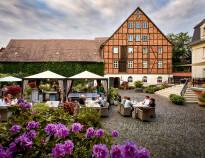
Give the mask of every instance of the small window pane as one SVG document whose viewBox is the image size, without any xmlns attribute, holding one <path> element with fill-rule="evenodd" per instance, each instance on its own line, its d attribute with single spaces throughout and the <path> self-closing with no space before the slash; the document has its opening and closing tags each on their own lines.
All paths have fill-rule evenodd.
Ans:
<svg viewBox="0 0 205 158">
<path fill-rule="evenodd" d="M 143 76 L 142 80 L 143 82 L 147 82 L 147 76 Z"/>
<path fill-rule="evenodd" d="M 148 68 L 148 66 L 147 61 L 143 61 L 143 68 Z"/>
<path fill-rule="evenodd" d="M 158 68 L 163 68 L 163 66 L 162 61 L 158 61 Z"/>
<path fill-rule="evenodd" d="M 148 23 L 147 22 L 143 22 L 143 28 L 148 28 Z"/>
<path fill-rule="evenodd" d="M 129 22 L 128 24 L 128 28 L 133 28 L 133 22 Z"/>
<path fill-rule="evenodd" d="M 133 53 L 133 47 L 129 47 L 128 49 L 128 53 Z"/>
<path fill-rule="evenodd" d="M 116 47 L 114 47 L 113 50 L 114 53 L 118 53 L 118 48 Z"/>
<path fill-rule="evenodd" d="M 158 54 L 162 54 L 163 50 L 162 52 L 162 47 L 159 47 L 158 50 Z"/>
<path fill-rule="evenodd" d="M 136 35 L 136 41 L 140 41 L 140 35 Z"/>
<path fill-rule="evenodd" d="M 138 10 L 136 13 L 136 18 L 140 18 L 140 12 Z"/>
<path fill-rule="evenodd" d="M 143 49 L 143 54 L 148 54 L 148 49 L 149 48 L 145 47 Z"/>
<path fill-rule="evenodd" d="M 118 61 L 114 61 L 113 66 L 114 68 L 118 68 Z"/>
<path fill-rule="evenodd" d="M 133 41 L 133 35 L 128 35 L 128 41 Z"/>
<path fill-rule="evenodd" d="M 148 35 L 143 35 L 143 41 L 148 41 Z"/>
<path fill-rule="evenodd" d="M 140 22 L 136 22 L 136 28 L 140 28 Z"/>
<path fill-rule="evenodd" d="M 128 68 L 133 68 L 133 61 L 128 61 Z"/>
</svg>

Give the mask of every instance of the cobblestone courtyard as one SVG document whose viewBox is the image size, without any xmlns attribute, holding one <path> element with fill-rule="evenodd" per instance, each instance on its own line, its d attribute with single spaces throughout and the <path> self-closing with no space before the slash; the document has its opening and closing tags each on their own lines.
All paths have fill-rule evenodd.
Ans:
<svg viewBox="0 0 205 158">
<path fill-rule="evenodd" d="M 115 143 L 123 143 L 124 140 L 136 141 L 138 146 L 142 145 L 149 149 L 151 153 L 151 158 L 205 158 L 205 108 L 200 107 L 196 104 L 192 104 L 188 105 L 180 106 L 170 103 L 168 99 L 154 95 L 148 95 L 156 99 L 156 111 L 157 117 L 149 122 L 142 122 L 138 120 L 133 119 L 129 117 L 124 117 L 119 114 L 116 106 L 112 106 L 109 117 L 107 118 L 102 118 L 102 122 L 105 129 L 111 131 L 115 129 L 119 131 L 120 135 L 117 139 L 114 140 Z M 136 93 L 133 91 L 119 91 L 122 96 L 126 95 L 131 97 L 131 99 L 136 99 L 141 102 L 147 94 L 141 93 Z"/>
</svg>

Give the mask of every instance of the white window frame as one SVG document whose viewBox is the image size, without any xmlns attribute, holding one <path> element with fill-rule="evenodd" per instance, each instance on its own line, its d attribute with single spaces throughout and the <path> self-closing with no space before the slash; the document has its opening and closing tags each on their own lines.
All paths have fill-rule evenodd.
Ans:
<svg viewBox="0 0 205 158">
<path fill-rule="evenodd" d="M 129 21 L 131 22 L 128 22 L 128 27 L 129 29 L 133 28 L 134 24 L 133 21 Z"/>
<path fill-rule="evenodd" d="M 140 18 L 140 12 L 138 10 L 136 13 L 136 18 Z"/>
<path fill-rule="evenodd" d="M 128 68 L 133 68 L 133 64 L 134 66 L 133 62 L 134 61 L 128 61 Z"/>
<path fill-rule="evenodd" d="M 133 36 L 134 35 L 130 34 L 128 36 L 128 41 L 131 42 L 133 41 Z"/>
<path fill-rule="evenodd" d="M 128 47 L 128 52 L 129 54 L 133 54 L 133 47 Z"/>
<path fill-rule="evenodd" d="M 140 22 L 136 22 L 136 28 L 139 29 L 141 28 L 141 23 Z"/>
<path fill-rule="evenodd" d="M 116 54 L 118 53 L 118 47 L 113 47 L 113 53 Z"/>
<path fill-rule="evenodd" d="M 162 47 L 158 47 L 158 54 L 161 54 L 159 55 L 163 54 L 163 51 Z"/>
<path fill-rule="evenodd" d="M 163 68 L 163 62 L 162 61 L 158 61 L 158 68 L 161 68 L 159 69 Z"/>
<path fill-rule="evenodd" d="M 116 59 L 113 63 L 113 68 L 117 69 L 118 67 L 118 61 Z"/>
<path fill-rule="evenodd" d="M 148 35 L 143 35 L 143 41 L 146 42 L 148 41 Z M 145 39 L 145 37 L 146 37 L 146 38 Z"/>
<path fill-rule="evenodd" d="M 147 82 L 147 76 L 143 76 L 142 81 L 143 82 Z"/>
<path fill-rule="evenodd" d="M 136 41 L 139 42 L 141 41 L 141 37 L 140 34 L 136 34 Z M 137 38 L 138 37 L 140 38 Z"/>
<path fill-rule="evenodd" d="M 157 82 L 158 84 L 162 83 L 162 76 L 158 76 L 157 78 Z"/>
<path fill-rule="evenodd" d="M 148 54 L 148 47 L 143 47 L 143 54 Z"/>
<path fill-rule="evenodd" d="M 142 66 L 144 68 L 148 68 L 148 61 L 143 61 Z"/>
<path fill-rule="evenodd" d="M 148 28 L 148 22 L 143 22 L 143 28 L 146 29 Z"/>
</svg>

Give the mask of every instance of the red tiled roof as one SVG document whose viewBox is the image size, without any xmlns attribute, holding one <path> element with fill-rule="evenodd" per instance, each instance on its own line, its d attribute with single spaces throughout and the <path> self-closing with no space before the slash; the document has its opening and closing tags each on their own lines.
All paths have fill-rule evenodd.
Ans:
<svg viewBox="0 0 205 158">
<path fill-rule="evenodd" d="M 173 73 L 173 76 L 177 76 L 186 77 L 192 77 L 192 73 Z"/>
</svg>

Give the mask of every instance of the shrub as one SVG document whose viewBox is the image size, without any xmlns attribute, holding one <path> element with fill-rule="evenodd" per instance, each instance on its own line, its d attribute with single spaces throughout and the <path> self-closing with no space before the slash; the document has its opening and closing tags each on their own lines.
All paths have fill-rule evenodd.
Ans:
<svg viewBox="0 0 205 158">
<path fill-rule="evenodd" d="M 49 110 L 49 105 L 45 104 L 46 103 L 42 103 L 38 102 L 40 103 L 36 103 L 32 106 L 32 110 L 35 111 L 39 111 L 40 112 Z"/>
<path fill-rule="evenodd" d="M 136 88 L 142 88 L 143 86 L 143 82 L 141 81 L 135 81 L 134 84 Z"/>
<path fill-rule="evenodd" d="M 65 102 L 63 106 L 64 109 L 67 113 L 68 111 L 70 115 L 73 115 L 74 113 L 74 109 L 76 105 L 77 104 L 75 104 L 71 102 Z"/>
<path fill-rule="evenodd" d="M 205 102 L 205 92 L 204 93 L 203 92 L 199 98 L 200 103 L 201 102 Z"/>
<path fill-rule="evenodd" d="M 169 97 L 172 102 L 173 103 L 179 105 L 183 105 L 185 102 L 185 98 L 182 96 L 181 96 L 174 94 L 170 94 L 170 96 Z"/>
<path fill-rule="evenodd" d="M 135 89 L 135 86 L 128 86 L 129 89 Z"/>
<path fill-rule="evenodd" d="M 121 85 L 121 86 L 126 87 L 128 87 L 128 82 L 127 81 L 123 81 Z"/>
<path fill-rule="evenodd" d="M 27 90 L 25 91 L 27 95 L 30 95 L 32 91 L 32 89 L 33 88 L 29 87 L 25 89 Z"/>
<path fill-rule="evenodd" d="M 35 88 L 36 86 L 36 82 L 31 82 L 27 84 L 32 88 Z"/>
<path fill-rule="evenodd" d="M 155 90 L 154 88 L 145 88 L 145 92 L 147 93 L 154 94 Z"/>
<path fill-rule="evenodd" d="M 5 92 L 5 95 L 10 94 L 15 97 L 19 96 L 22 90 L 22 88 L 18 86 L 9 86 Z"/>
</svg>

